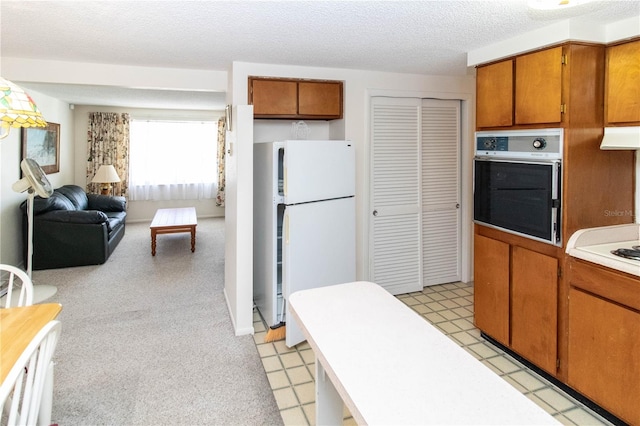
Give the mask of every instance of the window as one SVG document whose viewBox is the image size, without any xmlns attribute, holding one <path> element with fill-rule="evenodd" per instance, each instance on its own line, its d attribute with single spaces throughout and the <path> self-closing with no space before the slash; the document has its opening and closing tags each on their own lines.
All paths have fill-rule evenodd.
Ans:
<svg viewBox="0 0 640 426">
<path fill-rule="evenodd" d="M 157 200 L 202 199 L 215 198 L 217 189 L 217 121 L 200 121 L 140 120 L 132 119 L 130 126 L 130 178 L 129 191 L 131 200 Z"/>
</svg>

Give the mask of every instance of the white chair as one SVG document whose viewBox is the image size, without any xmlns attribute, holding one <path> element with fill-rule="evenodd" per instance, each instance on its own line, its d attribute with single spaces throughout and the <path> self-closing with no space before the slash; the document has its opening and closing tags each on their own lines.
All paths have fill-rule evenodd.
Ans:
<svg viewBox="0 0 640 426">
<path fill-rule="evenodd" d="M 4 264 L 0 264 L 0 308 L 6 308 L 33 305 L 34 289 L 32 282 L 27 273 L 16 267 Z"/>
<path fill-rule="evenodd" d="M 60 330 L 60 322 L 54 320 L 46 324 L 32 340 L 11 369 L 0 388 L 0 402 L 4 408 L 8 426 L 17 425 L 50 425 L 52 398 L 53 372 L 52 358 L 59 338 Z"/>
</svg>

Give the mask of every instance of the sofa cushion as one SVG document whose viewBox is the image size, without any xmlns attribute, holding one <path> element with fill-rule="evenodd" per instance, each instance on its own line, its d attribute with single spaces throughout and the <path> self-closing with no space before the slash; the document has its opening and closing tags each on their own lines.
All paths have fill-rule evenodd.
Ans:
<svg viewBox="0 0 640 426">
<path fill-rule="evenodd" d="M 122 212 L 126 211 L 126 201 L 125 197 L 117 196 L 112 196 L 96 194 L 87 194 L 88 200 L 88 209 L 99 210 L 105 212 Z"/>
<path fill-rule="evenodd" d="M 104 212 L 108 220 L 108 229 L 110 233 L 113 229 L 115 229 L 124 222 L 126 217 L 126 213 L 124 212 Z"/>
<path fill-rule="evenodd" d="M 39 216 L 38 220 L 43 220 L 79 224 L 98 224 L 108 222 L 108 218 L 106 214 L 102 212 L 93 210 L 88 211 L 66 210 L 56 210 L 45 213 Z"/>
<path fill-rule="evenodd" d="M 48 198 L 35 197 L 33 207 L 34 211 L 34 215 L 36 215 L 55 210 L 76 210 L 75 205 L 65 196 L 61 194 L 54 190 L 54 193 Z M 21 207 L 26 213 L 26 200 Z"/>
<path fill-rule="evenodd" d="M 65 185 L 55 190 L 55 191 L 67 197 L 74 205 L 76 210 L 88 210 L 88 200 L 86 192 L 80 187 L 76 185 Z"/>
</svg>

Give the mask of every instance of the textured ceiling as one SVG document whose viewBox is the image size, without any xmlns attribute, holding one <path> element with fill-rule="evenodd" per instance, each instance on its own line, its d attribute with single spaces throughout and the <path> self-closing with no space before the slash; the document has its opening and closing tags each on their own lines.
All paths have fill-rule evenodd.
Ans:
<svg viewBox="0 0 640 426">
<path fill-rule="evenodd" d="M 435 75 L 463 75 L 467 73 L 466 58 L 467 52 L 567 19 L 590 25 L 601 25 L 640 15 L 640 0 L 597 1 L 558 12 L 530 10 L 525 0 L 428 1 L 66 1 L 2 1 L 0 7 L 2 56 L 79 62 L 227 71 L 232 61 L 374 70 Z M 69 86 L 67 92 L 87 89 Z"/>
</svg>

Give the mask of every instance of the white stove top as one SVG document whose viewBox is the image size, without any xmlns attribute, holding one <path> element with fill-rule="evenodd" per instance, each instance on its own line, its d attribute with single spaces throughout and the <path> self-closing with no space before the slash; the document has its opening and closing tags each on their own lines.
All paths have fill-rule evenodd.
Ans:
<svg viewBox="0 0 640 426">
<path fill-rule="evenodd" d="M 581 247 L 578 249 L 611 259 L 627 263 L 640 269 L 640 261 L 619 256 L 618 256 L 610 252 L 622 248 L 630 249 L 634 246 L 640 246 L 640 241 L 636 240 L 631 241 L 627 241 L 612 243 L 600 244 Z"/>
<path fill-rule="evenodd" d="M 640 246 L 639 229 L 639 224 L 630 225 L 596 228 L 578 231 L 570 240 L 567 245 L 567 253 L 574 257 L 585 260 L 640 277 L 640 261 L 615 255 L 611 251 L 622 248 L 630 249 L 634 246 Z"/>
</svg>

